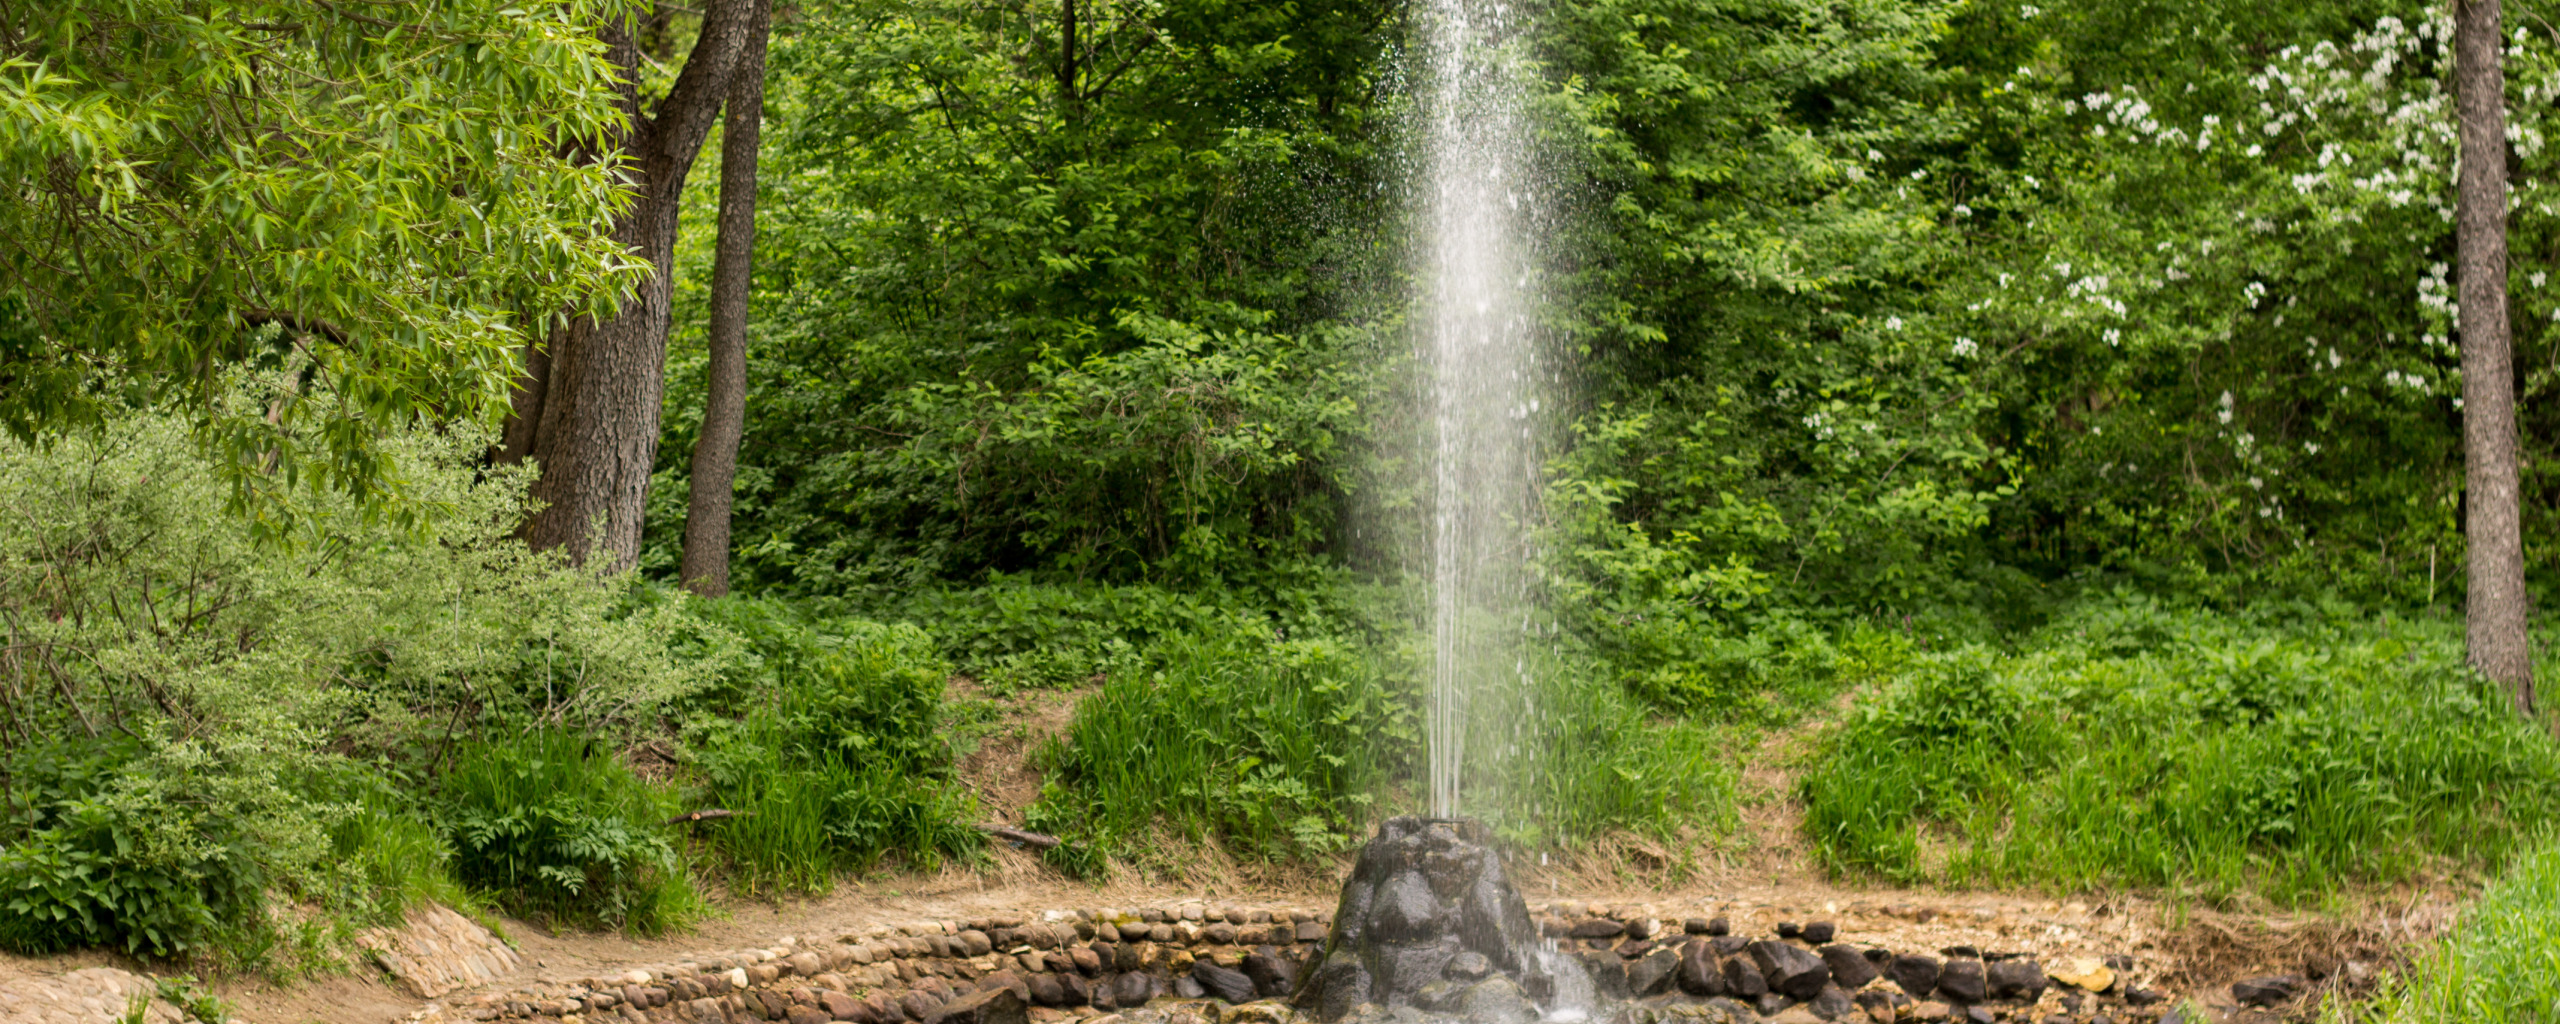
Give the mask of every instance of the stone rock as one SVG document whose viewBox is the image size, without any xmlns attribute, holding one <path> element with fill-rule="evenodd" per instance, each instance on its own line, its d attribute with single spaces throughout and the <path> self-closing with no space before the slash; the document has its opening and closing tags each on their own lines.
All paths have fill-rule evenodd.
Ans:
<svg viewBox="0 0 2560 1024">
<path fill-rule="evenodd" d="M 1725 977 L 1718 961 L 1711 953 L 1708 943 L 1702 940 L 1693 940 L 1681 946 L 1677 983 L 1682 991 L 1693 996 L 1719 996 L 1726 991 Z"/>
<path fill-rule="evenodd" d="M 1092 986 L 1083 976 L 1074 974 L 1061 974 L 1055 976 L 1062 991 L 1063 1001 L 1062 1005 L 1071 1007 L 1086 1005 L 1091 1001 Z"/>
<path fill-rule="evenodd" d="M 1709 935 L 1710 923 L 1706 918 L 1689 918 L 1683 921 L 1683 930 L 1685 934 L 1696 936 Z"/>
<path fill-rule="evenodd" d="M 1591 918 L 1576 923 L 1568 930 L 1568 936 L 1577 939 L 1605 939 L 1617 937 L 1624 933 L 1625 927 L 1622 923 L 1604 918 Z"/>
<path fill-rule="evenodd" d="M 1066 1005 L 1064 989 L 1057 976 L 1052 974 L 1039 974 L 1029 978 L 1027 983 L 1032 996 L 1031 1001 L 1034 1005 L 1053 1007 Z"/>
<path fill-rule="evenodd" d="M 1728 919 L 1723 917 L 1717 917 L 1709 920 L 1704 934 L 1713 937 L 1730 935 L 1730 924 Z"/>
<path fill-rule="evenodd" d="M 1846 945 L 1833 943 L 1818 950 L 1818 955 L 1830 971 L 1832 981 L 1845 990 L 1856 991 L 1876 978 L 1880 972 L 1864 953 Z"/>
<path fill-rule="evenodd" d="M 1482 826 L 1472 822 L 1403 817 L 1388 819 L 1361 852 L 1343 892 L 1321 960 L 1294 998 L 1319 1024 L 1333 1024 L 1365 1002 L 1387 1009 L 1414 1005 L 1421 988 L 1443 980 L 1446 967 L 1462 952 L 1484 956 L 1493 972 L 1515 979 L 1527 996 L 1541 997 L 1556 990 L 1547 959 L 1538 956 L 1537 930 Z M 1301 937 L 1325 937 L 1322 926 L 1312 921 L 1300 925 Z M 1357 997 L 1332 992 L 1337 986 L 1357 991 Z"/>
<path fill-rule="evenodd" d="M 957 937 L 962 947 L 964 956 L 975 957 L 986 955 L 995 948 L 991 937 L 986 933 L 974 929 L 961 932 Z"/>
<path fill-rule="evenodd" d="M 1326 929 L 1324 925 L 1313 922 L 1299 922 L 1293 927 L 1296 940 L 1302 942 L 1312 942 L 1321 941 L 1326 938 Z"/>
<path fill-rule="evenodd" d="M 1751 1004 L 1756 1011 L 1764 1016 L 1777 1014 L 1788 1006 L 1791 1001 L 1787 996 L 1776 992 L 1769 992 L 1754 999 Z"/>
<path fill-rule="evenodd" d="M 1947 962 L 1937 980 L 1937 993 L 1950 1001 L 1963 1004 L 1976 1004 L 1984 1001 L 1989 995 L 1988 983 L 1983 962 L 1976 960 L 1960 959 Z"/>
<path fill-rule="evenodd" d="M 1631 960 L 1640 958 L 1649 953 L 1655 948 L 1656 944 L 1648 940 L 1631 939 L 1619 944 L 1614 950 L 1623 958 Z"/>
<path fill-rule="evenodd" d="M 2263 1007 L 2273 1006 L 2291 999 L 2303 986 L 2303 978 L 2293 975 L 2269 975 L 2234 983 L 2231 988 L 2233 997 L 2245 1005 Z"/>
<path fill-rule="evenodd" d="M 1296 986 L 1296 966 L 1267 947 L 1248 954 L 1242 961 L 1241 970 L 1254 981 L 1258 992 L 1267 998 L 1285 998 L 1294 993 Z"/>
<path fill-rule="evenodd" d="M 1723 968 L 1726 993 L 1738 999 L 1747 1000 L 1756 999 L 1769 991 L 1766 979 L 1756 965 L 1747 957 L 1737 957 L 1723 961 Z"/>
<path fill-rule="evenodd" d="M 1979 1006 L 1969 1006 L 1959 1012 L 1955 1018 L 1969 1024 L 1996 1024 L 1998 1018 L 1992 1011 L 1985 1007 Z"/>
<path fill-rule="evenodd" d="M 1297 1016 L 1284 1005 L 1275 1002 L 1265 1001 L 1234 1007 L 1221 1016 L 1219 1024 L 1297 1024 Z"/>
<path fill-rule="evenodd" d="M 1819 1024 L 1832 1018 L 1822 1017 L 1805 1004 L 1779 1009 L 1775 1015 L 1767 1018 L 1769 1024 Z"/>
<path fill-rule="evenodd" d="M 818 1006 L 826 1012 L 831 1020 L 844 1021 L 855 1020 L 861 1004 L 850 996 L 841 992 L 829 990 L 817 993 Z"/>
<path fill-rule="evenodd" d="M 1478 952 L 1464 951 L 1452 958 L 1444 969 L 1444 974 L 1450 978 L 1469 981 L 1479 980 L 1492 973 L 1491 961 Z"/>
<path fill-rule="evenodd" d="M 1837 1020 L 1852 1013 L 1855 1007 L 1847 991 L 1837 983 L 1825 985 L 1806 1005 L 1813 1015 L 1825 1021 Z"/>
<path fill-rule="evenodd" d="M 1818 994 L 1830 978 L 1830 971 L 1822 959 L 1797 946 L 1783 942 L 1763 940 L 1751 944 L 1747 949 L 1754 963 L 1758 966 L 1770 989 L 1796 999 L 1809 999 Z"/>
<path fill-rule="evenodd" d="M 1012 991 L 1018 1000 L 1028 1006 L 1031 1001 L 1031 993 L 1025 976 L 1012 971 L 999 971 L 982 977 L 972 987 L 972 991 L 982 990 L 993 987 L 1001 987 Z"/>
<path fill-rule="evenodd" d="M 1139 971 L 1127 971 L 1116 976 L 1111 984 L 1115 1005 L 1124 1009 L 1141 1006 L 1154 997 L 1156 991 L 1153 979 Z"/>
<path fill-rule="evenodd" d="M 1541 1018 L 1536 1006 L 1514 981 L 1503 977 L 1493 977 L 1477 982 L 1466 990 L 1457 1003 L 1458 1014 L 1469 1024 L 1532 1024 Z"/>
<path fill-rule="evenodd" d="M 1591 980 L 1594 996 L 1604 1001 L 1619 1001 L 1629 998 L 1628 978 L 1623 962 L 1612 953 L 1602 952 L 1583 952 L 1579 958 Z"/>
<path fill-rule="evenodd" d="M 1626 966 L 1629 991 L 1636 998 L 1644 998 L 1664 993 L 1673 986 L 1681 955 L 1673 949 L 1657 949 Z"/>
<path fill-rule="evenodd" d="M 917 1021 L 928 1020 L 942 1005 L 930 995 L 921 991 L 911 990 L 897 1001 L 905 1019 Z"/>
<path fill-rule="evenodd" d="M 790 1024 L 827 1024 L 833 1019 L 825 1011 L 814 1005 L 794 1005 L 788 1009 L 784 1019 Z M 698 1009 L 689 1009 L 683 1014 L 686 1018 L 704 1021 L 716 1021 L 722 1018 L 715 1006 Z"/>
<path fill-rule="evenodd" d="M 1067 951 L 1076 971 L 1088 977 L 1095 975 L 1101 970 L 1103 963 L 1102 956 L 1090 947 L 1078 947 Z"/>
<path fill-rule="evenodd" d="M 1908 998 L 1889 991 L 1879 988 L 1858 991 L 1852 999 L 1853 1004 L 1866 1013 L 1871 1020 L 1887 1022 L 1897 1020 L 1902 1005 L 1907 1005 Z"/>
<path fill-rule="evenodd" d="M 2088 958 L 2076 958 L 2062 963 L 2048 973 L 2053 981 L 2089 992 L 2103 992 L 2114 986 L 2115 972 L 2099 960 Z"/>
<path fill-rule="evenodd" d="M 1258 987 L 1253 979 L 1241 971 L 1219 966 L 1213 960 L 1195 960 L 1190 974 L 1209 995 L 1231 1004 L 1253 1002 L 1259 995 Z"/>
<path fill-rule="evenodd" d="M 1805 925 L 1802 934 L 1803 941 L 1816 946 L 1831 942 L 1838 932 L 1835 922 L 1817 921 Z"/>
<path fill-rule="evenodd" d="M 1954 1009 L 1947 1003 L 1931 1000 L 1918 1002 L 1912 1009 L 1909 1019 L 1926 1022 L 1948 1021 L 1954 1017 Z"/>
<path fill-rule="evenodd" d="M 1206 990 L 1196 978 L 1186 974 L 1172 980 L 1172 994 L 1175 998 L 1188 1000 L 1204 998 L 1207 994 Z"/>
<path fill-rule="evenodd" d="M 1653 919 L 1641 917 L 1632 917 L 1625 922 L 1625 934 L 1631 938 L 1639 940 L 1651 938 L 1659 928 L 1659 923 Z"/>
<path fill-rule="evenodd" d="M 1720 957 L 1730 957 L 1739 953 L 1752 941 L 1743 936 L 1721 935 L 1709 938 L 1710 948 Z"/>
<path fill-rule="evenodd" d="M 1799 922 L 1786 921 L 1778 924 L 1776 928 L 1776 934 L 1783 939 L 1800 937 L 1803 933 L 1803 927 Z"/>
<path fill-rule="evenodd" d="M 1990 964 L 1987 971 L 1987 981 L 1992 997 L 2032 1002 L 2041 996 L 2049 984 L 2045 973 L 2035 960 L 2013 959 Z"/>
<path fill-rule="evenodd" d="M 1027 1008 L 1010 987 L 992 987 L 957 998 L 943 1005 L 931 1016 L 925 1019 L 924 1024 L 1028 1024 Z"/>
<path fill-rule="evenodd" d="M 2140 987 L 2130 987 L 2124 993 L 2125 1001 L 2130 1005 L 2139 1007 L 2153 1005 L 2163 1001 L 2166 997 L 2158 991 Z"/>
</svg>

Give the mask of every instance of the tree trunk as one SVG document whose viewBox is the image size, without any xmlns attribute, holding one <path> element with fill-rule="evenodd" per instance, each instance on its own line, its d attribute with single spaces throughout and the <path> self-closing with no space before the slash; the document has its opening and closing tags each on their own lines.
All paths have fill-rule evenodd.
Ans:
<svg viewBox="0 0 2560 1024">
<path fill-rule="evenodd" d="M 2472 667 L 2508 688 L 2521 712 L 2533 713 L 2534 699 L 2520 525 L 2519 451 L 2507 297 L 2508 258 L 2506 233 L 2507 179 L 2503 90 L 2501 14 L 2498 0 L 2458 0 L 2455 46 L 2460 152 L 2458 192 L 2459 317 L 2467 496 L 2464 523 L 2468 553 L 2467 654 Z"/>
<path fill-rule="evenodd" d="M 633 125 L 622 146 L 624 178 L 635 191 L 635 206 L 614 226 L 614 237 L 654 269 L 611 319 L 576 318 L 552 335 L 546 365 L 522 378 L 514 408 L 533 414 L 510 424 L 501 457 L 532 458 L 542 469 L 531 496 L 542 505 L 521 531 L 536 549 L 561 548 L 582 565 L 597 556 L 607 572 L 628 569 L 638 556 L 645 494 L 658 442 L 664 350 L 670 324 L 671 260 L 684 180 L 724 102 L 758 6 L 755 0 L 712 0 L 705 7 L 703 26 L 677 80 L 652 116 L 638 111 L 639 47 L 627 23 L 601 33 L 624 74 L 623 97 Z"/>
<path fill-rule="evenodd" d="M 1075 116 L 1080 105 L 1079 84 L 1079 45 L 1076 0 L 1061 0 L 1061 56 L 1057 71 L 1057 77 L 1061 114 L 1070 118 Z"/>
<path fill-rule="evenodd" d="M 709 310 L 706 403 L 704 417 L 690 460 L 688 508 L 679 577 L 686 587 L 705 597 L 725 596 L 729 590 L 730 527 L 738 448 L 743 434 L 747 321 L 751 279 L 765 55 L 770 19 L 770 0 L 755 0 L 757 16 L 730 91 L 723 134 L 718 233 Z"/>
</svg>

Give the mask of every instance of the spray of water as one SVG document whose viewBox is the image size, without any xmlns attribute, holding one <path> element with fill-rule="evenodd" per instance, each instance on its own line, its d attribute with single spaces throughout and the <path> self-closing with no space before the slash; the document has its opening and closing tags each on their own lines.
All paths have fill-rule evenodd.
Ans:
<svg viewBox="0 0 2560 1024">
<path fill-rule="evenodd" d="M 1430 800 L 1435 817 L 1490 811 L 1461 804 L 1461 778 L 1470 758 L 1501 757 L 1502 716 L 1528 713 L 1520 649 L 1525 613 L 1525 524 L 1536 497 L 1531 430 L 1540 404 L 1531 286 L 1533 263 L 1527 232 L 1538 220 L 1522 69 L 1510 51 L 1514 13 L 1502 0 L 1425 0 L 1422 12 L 1422 93 L 1425 244 L 1419 252 L 1427 312 L 1423 340 L 1433 432 L 1432 617 L 1435 656 L 1428 727 Z"/>
</svg>

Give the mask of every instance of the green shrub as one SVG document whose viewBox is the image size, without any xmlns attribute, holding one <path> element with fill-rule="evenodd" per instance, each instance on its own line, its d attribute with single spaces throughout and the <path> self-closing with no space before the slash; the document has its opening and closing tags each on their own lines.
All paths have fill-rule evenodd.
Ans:
<svg viewBox="0 0 2560 1024">
<path fill-rule="evenodd" d="M 442 779 L 443 822 L 455 854 L 456 875 L 512 911 L 580 924 L 600 924 L 652 935 L 687 926 L 705 910 L 664 822 L 679 810 L 673 791 L 641 781 L 595 737 L 562 730 L 539 730 L 515 738 L 474 740 L 457 749 L 452 770 Z"/>
<path fill-rule="evenodd" d="M 2069 888 L 2126 885 L 2178 887 L 2215 898 L 2249 888 L 2291 903 L 2353 884 L 2401 879 L 2432 855 L 2496 865 L 2520 836 L 2560 814 L 2560 747 L 2463 668 L 2458 637 L 2445 628 L 2382 622 L 2273 626 L 2193 615 L 2120 610 L 2065 618 L 2013 657 L 1976 647 L 1926 659 L 1830 737 L 1801 784 L 1811 838 L 1834 869 L 1961 884 L 2037 883 Z M 1943 868 L 1926 867 L 1925 839 L 1947 846 Z"/>
<path fill-rule="evenodd" d="M 143 809 L 116 798 L 115 780 L 141 756 L 140 744 L 119 736 L 97 741 L 60 741 L 17 752 L 8 758 L 7 821 L 0 826 L 0 946 L 21 953 L 48 953 L 80 947 L 105 947 L 160 960 L 203 951 L 226 932 L 254 926 L 266 880 L 260 852 L 238 826 L 198 807 L 165 806 Z"/>
<path fill-rule="evenodd" d="M 826 890 L 837 871 L 867 866 L 894 851 L 924 862 L 977 849 L 973 802 L 951 778 L 950 739 L 941 722 L 944 681 L 950 671 L 922 630 L 855 620 L 806 620 L 780 605 L 733 598 L 712 616 L 741 628 L 761 681 L 756 689 L 738 696 L 745 706 L 722 709 L 740 717 L 711 719 L 695 729 L 696 764 L 708 803 L 742 814 L 704 825 L 710 842 L 732 866 L 737 884 L 746 892 Z"/>
</svg>

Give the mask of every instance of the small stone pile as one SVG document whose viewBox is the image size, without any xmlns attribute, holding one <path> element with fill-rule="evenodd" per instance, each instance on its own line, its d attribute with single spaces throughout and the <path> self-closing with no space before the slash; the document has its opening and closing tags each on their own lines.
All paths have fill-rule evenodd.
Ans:
<svg viewBox="0 0 2560 1024">
<path fill-rule="evenodd" d="M 2050 968 L 2023 955 L 1956 946 L 1928 955 L 1844 942 L 1833 922 L 1781 923 L 1773 936 L 1736 936 L 1725 918 L 1690 918 L 1675 927 L 1655 919 L 1598 917 L 1579 904 L 1552 905 L 1538 918 L 1542 933 L 1572 949 L 1592 974 L 1601 1001 L 1683 1010 L 1680 1016 L 1809 1024 L 1816 1021 L 2027 1022 L 2034 1024 L 2108 1024 L 2155 1019 L 2164 1000 L 2160 994 L 2131 983 L 2132 960 L 2121 957 L 2075 961 Z"/>
<path fill-rule="evenodd" d="M 470 1021 L 521 1019 L 578 1024 L 615 1020 L 633 1022 L 854 1021 L 863 1024 L 1005 1024 L 1027 1020 L 1055 1024 L 1165 998 L 1217 998 L 1233 1004 L 1287 996 L 1326 935 L 1328 912 L 1191 903 L 1136 911 L 1096 909 L 958 920 L 921 921 L 805 944 L 787 938 L 775 948 L 734 951 L 605 977 L 528 985 L 479 997 L 455 1010 Z"/>
</svg>

